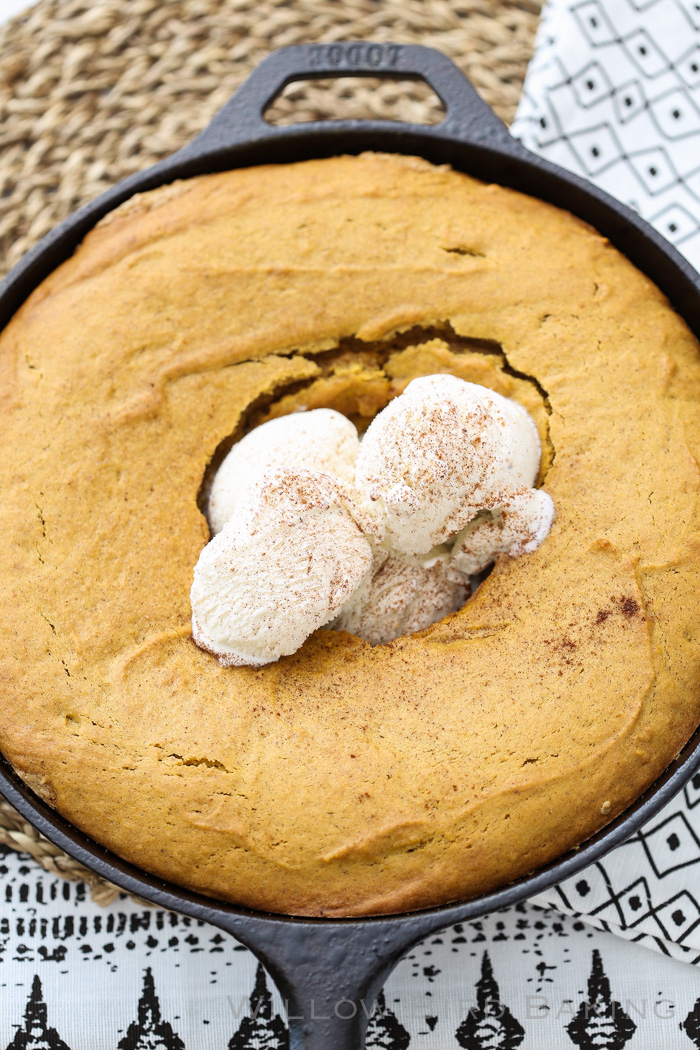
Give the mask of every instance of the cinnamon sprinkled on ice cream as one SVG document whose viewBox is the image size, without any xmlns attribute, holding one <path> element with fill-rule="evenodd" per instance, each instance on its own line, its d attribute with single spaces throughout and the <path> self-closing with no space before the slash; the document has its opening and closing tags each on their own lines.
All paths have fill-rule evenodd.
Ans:
<svg viewBox="0 0 700 1050">
<path fill-rule="evenodd" d="M 481 509 L 502 507 L 514 494 L 533 486 L 539 469 L 541 450 L 535 423 L 523 407 L 486 388 L 447 374 L 416 379 L 373 420 L 362 442 L 356 464 L 356 484 L 360 493 L 383 510 L 386 520 L 386 542 L 397 551 L 408 554 L 422 554 L 455 536 Z"/>
<path fill-rule="evenodd" d="M 424 628 L 462 607 L 470 593 L 469 576 L 481 571 L 497 557 L 532 552 L 547 535 L 555 513 L 550 496 L 534 487 L 542 453 L 535 424 L 524 407 L 486 388 L 446 374 L 413 380 L 374 420 L 360 444 L 354 425 L 339 413 L 324 409 L 278 418 L 255 429 L 234 446 L 213 480 L 208 510 L 214 538 L 203 550 L 197 565 L 191 595 L 194 640 L 226 665 L 268 663 L 295 651 L 320 626 L 346 630 L 375 645 Z"/>
<path fill-rule="evenodd" d="M 246 494 L 236 514 L 201 552 L 195 571 L 191 594 L 193 635 L 197 644 L 218 656 L 222 666 L 265 664 L 295 652 L 311 633 L 328 622 L 345 603 L 372 567 L 372 549 L 366 533 L 372 526 L 366 519 L 364 532 L 356 521 L 363 518 L 340 482 L 324 473 L 283 468 L 264 476 Z"/>
<path fill-rule="evenodd" d="M 375 560 L 372 573 L 353 594 L 334 621 L 327 626 L 348 631 L 375 645 L 421 630 L 460 608 L 470 595 L 470 585 L 468 579 L 460 573 L 451 571 L 449 551 L 431 558 L 420 559 L 383 552 L 381 558 Z"/>
<path fill-rule="evenodd" d="M 335 410 L 322 408 L 303 413 L 295 413 L 272 420 L 254 429 L 234 445 L 220 466 L 213 481 L 208 502 L 207 515 L 213 535 L 218 533 L 232 516 L 248 487 L 266 473 L 278 467 L 296 467 L 328 473 L 351 484 L 354 480 L 355 461 L 360 447 L 356 428 L 351 421 Z"/>
<path fill-rule="evenodd" d="M 497 509 L 482 512 L 459 533 L 454 540 L 452 566 L 468 576 L 480 573 L 500 554 L 507 554 L 513 557 L 534 551 L 548 534 L 554 517 L 554 506 L 550 496 L 541 489 L 525 489 L 505 500 Z"/>
</svg>

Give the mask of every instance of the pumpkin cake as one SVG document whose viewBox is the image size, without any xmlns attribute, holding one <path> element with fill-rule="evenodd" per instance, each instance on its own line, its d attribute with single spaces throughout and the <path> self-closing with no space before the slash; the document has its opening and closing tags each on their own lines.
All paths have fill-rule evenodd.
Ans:
<svg viewBox="0 0 700 1050">
<path fill-rule="evenodd" d="M 656 287 L 595 231 L 574 217 L 537 200 L 410 157 L 369 154 L 226 172 L 193 179 L 134 198 L 99 223 L 72 257 L 39 286 L 0 336 L 0 682 L 0 747 L 26 782 L 74 824 L 137 866 L 196 891 L 255 908 L 304 915 L 348 916 L 422 908 L 492 890 L 579 844 L 631 803 L 677 754 L 700 720 L 699 526 L 700 358 L 698 343 Z M 214 470 L 240 435 L 267 419 L 305 408 L 334 407 L 362 428 L 415 377 L 443 372 L 486 386 L 525 406 L 537 423 L 543 450 L 541 472 L 558 514 L 548 537 L 534 553 L 500 561 L 463 608 L 421 632 L 374 646 L 344 631 L 318 630 L 297 653 L 264 667 L 224 667 L 191 640 L 192 569 L 210 534 L 202 509 Z"/>
</svg>

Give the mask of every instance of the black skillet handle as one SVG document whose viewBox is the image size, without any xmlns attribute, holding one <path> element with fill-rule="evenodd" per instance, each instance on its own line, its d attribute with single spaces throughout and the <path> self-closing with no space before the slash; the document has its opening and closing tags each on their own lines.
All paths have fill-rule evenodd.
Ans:
<svg viewBox="0 0 700 1050">
<path fill-rule="evenodd" d="M 509 135 L 505 126 L 482 99 L 456 65 L 442 52 L 423 46 L 361 41 L 329 44 L 306 44 L 289 46 L 275 51 L 263 60 L 202 133 L 175 156 L 184 158 L 193 155 L 224 153 L 232 147 L 303 133 L 306 129 L 318 127 L 321 121 L 282 127 L 273 126 L 263 118 L 267 107 L 289 83 L 302 79 L 355 76 L 374 76 L 390 78 L 423 80 L 432 88 L 445 107 L 446 115 L 439 124 L 431 126 L 376 120 L 347 120 L 323 122 L 324 127 L 338 133 L 350 128 L 385 129 L 415 131 L 417 127 L 429 135 L 433 126 L 440 136 L 496 148 L 503 152 L 516 152 L 523 148 Z"/>
<path fill-rule="evenodd" d="M 335 922 L 262 920 L 257 918 L 249 923 L 219 914 L 213 920 L 249 947 L 263 964 L 276 984 L 285 1005 L 289 1031 L 289 1050 L 363 1050 L 369 1021 L 372 1016 L 381 1025 L 381 1002 L 379 998 L 383 985 L 402 955 L 423 938 L 446 925 L 441 914 L 421 913 L 398 920 L 344 921 Z"/>
</svg>

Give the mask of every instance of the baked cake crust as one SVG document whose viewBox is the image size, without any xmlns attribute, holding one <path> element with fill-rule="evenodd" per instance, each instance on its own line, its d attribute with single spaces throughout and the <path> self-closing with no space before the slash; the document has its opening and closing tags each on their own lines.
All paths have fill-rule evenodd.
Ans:
<svg viewBox="0 0 700 1050">
<path fill-rule="evenodd" d="M 198 891 L 256 908 L 307 915 L 359 915 L 426 907 L 488 891 L 541 865 L 589 836 L 628 805 L 674 758 L 700 720 L 698 620 L 700 403 L 699 344 L 654 285 L 593 230 L 561 209 L 413 158 L 369 154 L 215 174 L 136 198 L 93 230 L 75 254 L 38 288 L 0 336 L 0 487 L 0 747 L 27 782 L 72 822 L 141 868 Z M 462 610 L 424 631 L 374 648 L 346 633 L 320 630 L 294 655 L 264 668 L 225 668 L 191 641 L 189 596 L 193 567 L 210 534 L 197 502 L 208 465 L 237 431 L 282 412 L 328 404 L 364 424 L 415 376 L 447 370 L 521 401 L 537 420 L 545 451 L 542 474 L 558 512 L 551 534 L 535 553 L 501 562 Z"/>
</svg>

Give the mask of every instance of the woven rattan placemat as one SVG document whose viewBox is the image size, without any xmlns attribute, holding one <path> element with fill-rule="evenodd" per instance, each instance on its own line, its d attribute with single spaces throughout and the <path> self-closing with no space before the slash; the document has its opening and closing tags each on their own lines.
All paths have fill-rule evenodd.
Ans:
<svg viewBox="0 0 700 1050">
<path fill-rule="evenodd" d="M 499 115 L 508 122 L 513 117 L 533 43 L 541 0 L 41 0 L 26 13 L 0 27 L 0 272 L 4 273 L 38 240 L 68 214 L 122 178 L 173 152 L 200 131 L 260 60 L 276 47 L 302 42 L 359 39 L 433 45 L 453 58 Z M 279 122 L 318 117 L 375 116 L 411 120 L 436 120 L 439 111 L 433 95 L 420 83 L 341 79 L 332 83 L 291 84 L 268 115 Z M 67 879 L 86 879 L 97 902 L 108 903 L 119 891 L 83 868 L 35 832 L 8 804 L 0 801 L 0 842 L 31 854 L 46 869 Z"/>
</svg>

